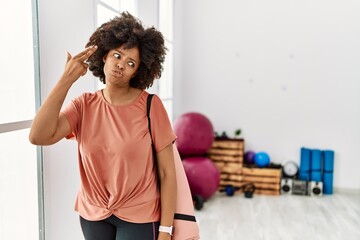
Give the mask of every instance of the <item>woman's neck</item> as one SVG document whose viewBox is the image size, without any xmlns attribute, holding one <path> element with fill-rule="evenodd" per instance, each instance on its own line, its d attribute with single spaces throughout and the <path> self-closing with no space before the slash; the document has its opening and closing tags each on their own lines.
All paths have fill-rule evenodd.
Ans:
<svg viewBox="0 0 360 240">
<path fill-rule="evenodd" d="M 136 89 L 129 86 L 125 87 L 119 87 L 115 88 L 113 87 L 107 86 L 102 90 L 103 94 L 103 95 L 107 102 L 108 102 L 113 105 L 126 105 L 132 102 L 138 97 L 141 92 L 141 90 L 140 89 Z"/>
</svg>

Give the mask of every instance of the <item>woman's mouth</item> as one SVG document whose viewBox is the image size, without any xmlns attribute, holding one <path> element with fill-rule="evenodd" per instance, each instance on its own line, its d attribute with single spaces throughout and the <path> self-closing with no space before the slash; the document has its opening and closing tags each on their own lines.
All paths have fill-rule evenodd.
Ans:
<svg viewBox="0 0 360 240">
<path fill-rule="evenodd" d="M 117 70 L 112 70 L 113 75 L 116 77 L 122 77 L 123 75 L 123 73 L 121 71 Z"/>
</svg>

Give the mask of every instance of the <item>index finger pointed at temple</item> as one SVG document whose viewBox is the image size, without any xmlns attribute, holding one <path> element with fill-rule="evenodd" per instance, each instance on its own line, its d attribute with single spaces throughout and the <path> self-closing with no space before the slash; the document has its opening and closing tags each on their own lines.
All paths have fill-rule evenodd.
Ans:
<svg viewBox="0 0 360 240">
<path fill-rule="evenodd" d="M 81 60 L 82 61 L 84 61 L 89 57 L 96 51 L 97 47 L 98 46 L 91 46 L 87 48 L 75 56 L 73 57 L 76 58 L 77 58 Z"/>
</svg>

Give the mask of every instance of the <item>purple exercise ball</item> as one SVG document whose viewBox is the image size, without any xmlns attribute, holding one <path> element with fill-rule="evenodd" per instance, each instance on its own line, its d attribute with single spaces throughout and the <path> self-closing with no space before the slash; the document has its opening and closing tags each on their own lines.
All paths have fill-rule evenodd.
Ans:
<svg viewBox="0 0 360 240">
<path fill-rule="evenodd" d="M 253 151 L 246 151 L 244 158 L 244 162 L 247 164 L 254 164 L 254 160 L 255 156 L 256 153 Z"/>
<path fill-rule="evenodd" d="M 217 190 L 219 186 L 220 182 L 220 173 L 215 164 L 209 159 L 205 157 L 191 157 L 183 159 L 183 164 L 185 171 L 189 184 L 191 192 L 193 196 L 200 195 L 205 200 L 210 198 Z"/>
<path fill-rule="evenodd" d="M 180 154 L 184 156 L 195 155 L 201 155 L 207 152 L 211 147 L 214 140 L 214 132 L 212 124 L 208 118 L 204 114 L 194 112 L 190 112 L 182 115 L 177 118 L 174 123 L 174 131 L 177 136 L 176 145 Z"/>
</svg>

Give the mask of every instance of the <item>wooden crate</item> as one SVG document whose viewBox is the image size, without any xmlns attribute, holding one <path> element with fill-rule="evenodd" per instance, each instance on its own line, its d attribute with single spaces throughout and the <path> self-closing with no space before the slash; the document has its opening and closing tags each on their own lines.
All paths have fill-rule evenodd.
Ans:
<svg viewBox="0 0 360 240">
<path fill-rule="evenodd" d="M 281 169 L 277 168 L 261 168 L 243 167 L 242 171 L 243 175 L 243 184 L 251 183 L 255 185 L 256 191 L 255 189 L 255 194 L 272 195 L 280 195 L 280 185 L 282 173 Z"/>
<path fill-rule="evenodd" d="M 231 185 L 235 187 L 241 187 L 242 185 L 243 178 L 242 174 L 244 153 L 244 139 L 226 139 L 216 138 L 213 143 L 212 147 L 208 150 L 208 156 L 215 164 L 219 170 L 221 175 L 219 190 L 224 190 L 226 185 Z"/>
</svg>

